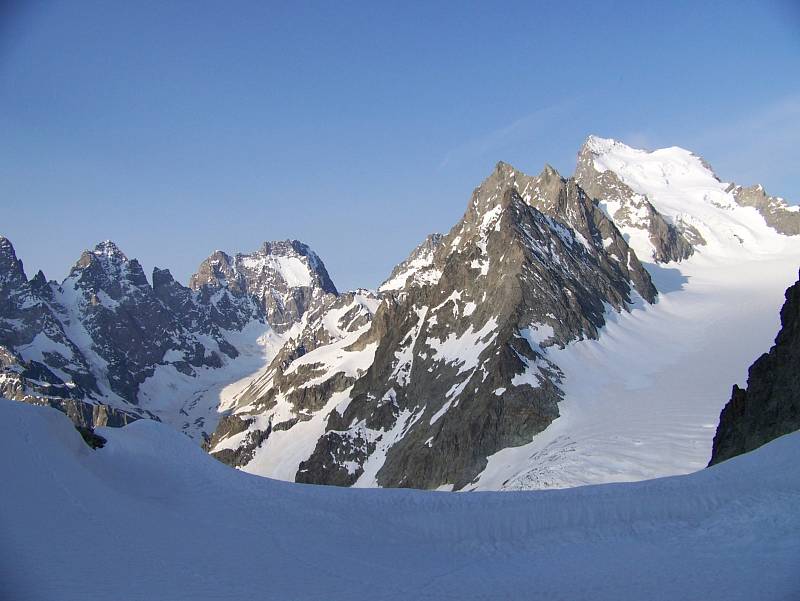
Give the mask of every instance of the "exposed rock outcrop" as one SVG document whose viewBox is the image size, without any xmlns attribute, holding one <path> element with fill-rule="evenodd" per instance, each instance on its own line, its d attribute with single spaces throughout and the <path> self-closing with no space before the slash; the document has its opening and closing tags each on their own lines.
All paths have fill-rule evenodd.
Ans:
<svg viewBox="0 0 800 601">
<path fill-rule="evenodd" d="M 727 190 L 732 193 L 738 205 L 753 207 L 762 215 L 767 224 L 779 233 L 786 235 L 800 235 L 800 211 L 797 206 L 789 206 L 783 198 L 769 196 L 761 185 L 756 185 L 747 187 L 731 184 Z"/>
<path fill-rule="evenodd" d="M 781 328 L 771 349 L 754 362 L 749 370 L 746 390 L 734 385 L 731 398 L 722 411 L 713 444 L 710 466 L 740 454 L 748 452 L 780 436 L 800 429 L 800 280 L 786 291 L 786 300 L 781 311 Z"/>
</svg>

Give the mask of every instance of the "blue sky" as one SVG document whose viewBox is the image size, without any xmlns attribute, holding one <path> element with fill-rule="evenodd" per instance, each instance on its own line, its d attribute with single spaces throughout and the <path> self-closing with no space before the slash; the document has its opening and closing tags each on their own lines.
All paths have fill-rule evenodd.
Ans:
<svg viewBox="0 0 800 601">
<path fill-rule="evenodd" d="M 428 232 L 448 230 L 462 215 L 471 192 L 500 159 L 535 174 L 548 162 L 568 176 L 582 141 L 590 132 L 650 148 L 678 144 L 705 156 L 723 180 L 764 184 L 769 192 L 800 202 L 797 150 L 800 131 L 800 2 L 733 2 L 277 3 L 259 2 L 85 2 L 4 2 L 0 17 L 0 232 L 13 241 L 30 277 L 41 267 L 49 278 L 61 280 L 83 249 L 110 237 L 149 270 L 167 266 L 183 282 L 209 253 L 217 248 L 232 252 L 254 250 L 263 240 L 293 238 L 307 242 L 321 255 L 339 289 L 377 285 Z"/>
</svg>

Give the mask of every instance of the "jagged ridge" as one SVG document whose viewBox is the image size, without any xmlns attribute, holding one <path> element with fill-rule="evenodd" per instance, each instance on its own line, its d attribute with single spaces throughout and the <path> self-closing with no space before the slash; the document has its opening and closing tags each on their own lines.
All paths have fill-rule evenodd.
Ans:
<svg viewBox="0 0 800 601">
<path fill-rule="evenodd" d="M 176 282 L 168 270 L 154 268 L 151 286 L 137 260 L 129 258 L 110 240 L 84 252 L 61 284 L 47 281 L 41 271 L 29 282 L 9 240 L 0 237 L 0 349 L 4 354 L 0 392 L 11 398 L 59 407 L 83 427 L 123 423 L 141 417 L 165 417 L 192 435 L 209 435 L 216 422 L 206 424 L 207 416 L 190 415 L 193 405 L 176 408 L 174 415 L 156 402 L 155 413 L 141 406 L 141 386 L 161 370 L 169 368 L 166 378 L 185 377 L 196 379 L 201 372 L 220 369 L 240 355 L 229 333 L 240 332 L 254 323 L 266 324 L 272 302 L 280 305 L 280 327 L 289 328 L 309 307 L 337 293 L 320 259 L 305 245 L 296 241 L 265 243 L 257 253 L 239 256 L 244 264 L 231 284 L 222 278 L 202 280 L 210 260 L 203 264 L 190 289 Z M 289 274 L 269 265 L 270 260 L 278 266 L 288 261 Z M 263 264 L 259 269 L 246 262 L 256 256 Z M 291 262 L 289 256 L 305 258 L 299 268 Z"/>
</svg>

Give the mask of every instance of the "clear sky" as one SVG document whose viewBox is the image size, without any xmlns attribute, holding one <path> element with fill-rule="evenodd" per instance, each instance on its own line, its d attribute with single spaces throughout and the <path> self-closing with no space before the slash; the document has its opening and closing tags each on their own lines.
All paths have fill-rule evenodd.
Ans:
<svg viewBox="0 0 800 601">
<path fill-rule="evenodd" d="M 462 215 L 471 192 L 501 159 L 536 174 L 547 161 L 568 176 L 582 141 L 591 133 L 650 148 L 679 144 L 706 157 L 723 180 L 764 184 L 768 192 L 800 202 L 800 1 L 651 2 L 263 2 L 69 1 L 6 2 L 0 3 L 0 232 L 13 241 L 30 277 L 40 268 L 59 282 L 83 250 L 108 237 L 149 270 L 167 266 L 184 282 L 206 256 L 217 247 L 231 253 L 255 249 L 263 240 L 297 238 L 311 245 L 321 256 L 339 289 L 376 286 L 428 232 L 448 230 Z"/>
</svg>

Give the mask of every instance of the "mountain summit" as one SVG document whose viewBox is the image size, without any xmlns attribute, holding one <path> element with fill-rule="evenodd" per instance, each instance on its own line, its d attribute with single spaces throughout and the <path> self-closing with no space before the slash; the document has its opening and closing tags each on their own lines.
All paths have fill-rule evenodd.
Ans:
<svg viewBox="0 0 800 601">
<path fill-rule="evenodd" d="M 245 254 L 240 253 L 232 257 L 221 251 L 216 251 L 200 265 L 198 272 L 191 277 L 189 285 L 193 290 L 227 288 L 236 293 L 242 293 L 255 297 L 262 307 L 271 326 L 278 332 L 284 332 L 299 321 L 304 313 L 322 301 L 326 295 L 337 295 L 337 291 L 321 259 L 306 245 L 296 240 L 266 242 L 256 252 Z"/>
</svg>

